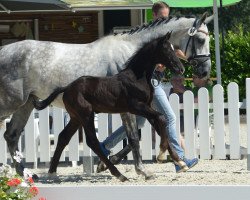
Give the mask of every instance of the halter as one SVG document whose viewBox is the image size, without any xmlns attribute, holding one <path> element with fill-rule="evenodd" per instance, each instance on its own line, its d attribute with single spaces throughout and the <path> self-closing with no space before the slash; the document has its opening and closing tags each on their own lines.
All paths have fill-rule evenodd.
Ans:
<svg viewBox="0 0 250 200">
<path fill-rule="evenodd" d="M 194 39 L 194 37 L 193 37 L 197 32 L 201 32 L 207 35 L 208 35 L 208 33 L 202 30 L 196 29 L 196 27 L 198 19 L 195 19 L 195 20 L 192 27 L 188 30 L 189 37 L 188 41 L 186 45 L 185 51 L 185 55 L 186 55 L 188 47 L 190 43 L 191 42 L 192 42 L 191 55 L 187 60 L 188 60 L 189 64 L 196 68 L 203 63 L 210 59 L 210 53 L 208 54 L 199 54 L 199 56 L 196 52 L 195 44 Z"/>
</svg>

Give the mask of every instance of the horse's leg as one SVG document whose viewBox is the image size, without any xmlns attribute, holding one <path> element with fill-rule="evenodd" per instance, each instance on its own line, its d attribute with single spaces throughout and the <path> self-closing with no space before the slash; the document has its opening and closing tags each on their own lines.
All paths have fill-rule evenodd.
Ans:
<svg viewBox="0 0 250 200">
<path fill-rule="evenodd" d="M 138 175 L 139 174 L 144 175 L 146 179 L 149 179 L 153 177 L 153 173 L 149 171 L 146 170 L 142 163 L 142 159 L 140 153 L 139 137 L 138 132 L 136 120 L 136 116 L 132 114 L 128 113 L 125 113 L 121 114 L 121 117 L 127 133 L 128 139 L 128 141 L 132 149 L 132 152 L 134 160 L 135 169 Z"/>
<path fill-rule="evenodd" d="M 23 174 L 24 167 L 24 163 L 22 161 L 19 163 L 15 161 L 17 160 L 13 159 L 13 155 L 14 156 L 16 151 L 18 151 L 18 143 L 21 133 L 23 130 L 27 122 L 31 112 L 33 109 L 34 108 L 33 105 L 32 100 L 36 97 L 30 96 L 25 104 L 18 109 L 13 115 L 11 119 L 10 123 L 7 129 L 4 134 L 4 137 L 7 143 L 8 148 L 10 152 L 11 157 L 12 157 L 15 168 L 17 173 L 22 176 Z M 36 179 L 38 178 L 35 174 L 34 177 Z"/>
<path fill-rule="evenodd" d="M 73 135 L 75 134 L 80 125 L 80 123 L 76 120 L 71 118 L 69 122 L 59 135 L 57 144 L 56 149 L 54 153 L 53 157 L 51 161 L 50 167 L 48 172 L 51 173 L 55 173 L 57 169 L 58 164 L 61 156 L 62 152 L 64 149 L 68 144 Z"/>
</svg>

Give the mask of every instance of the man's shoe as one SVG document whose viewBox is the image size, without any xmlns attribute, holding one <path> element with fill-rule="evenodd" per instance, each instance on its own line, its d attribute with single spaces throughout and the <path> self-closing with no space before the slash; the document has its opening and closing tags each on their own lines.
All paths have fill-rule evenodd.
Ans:
<svg viewBox="0 0 250 200">
<path fill-rule="evenodd" d="M 175 164 L 176 173 L 185 172 L 190 169 L 187 167 L 189 166 L 185 165 L 179 166 L 178 164 Z"/>
<path fill-rule="evenodd" d="M 190 159 L 188 159 L 184 158 L 183 161 L 185 162 L 189 169 L 190 169 L 195 166 L 198 162 L 199 161 L 198 158 Z"/>
<path fill-rule="evenodd" d="M 105 156 L 109 156 L 110 152 L 107 148 L 106 150 L 104 143 L 100 142 L 99 145 L 100 143 L 100 147 L 102 151 L 105 155 Z"/>
<path fill-rule="evenodd" d="M 186 166 L 180 166 L 176 164 L 175 165 L 176 173 L 185 172 L 196 165 L 198 163 L 198 159 L 197 158 L 191 159 L 189 159 L 183 158 L 183 160 L 186 164 Z"/>
</svg>

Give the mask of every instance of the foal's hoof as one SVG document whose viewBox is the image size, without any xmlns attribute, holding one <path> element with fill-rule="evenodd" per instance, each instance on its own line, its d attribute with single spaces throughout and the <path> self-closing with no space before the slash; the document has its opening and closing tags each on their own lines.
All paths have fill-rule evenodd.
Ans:
<svg viewBox="0 0 250 200">
<path fill-rule="evenodd" d="M 157 163 L 163 163 L 166 159 L 166 155 L 164 150 L 163 152 L 160 148 L 160 151 L 156 159 L 157 161 Z"/>
<path fill-rule="evenodd" d="M 159 154 L 156 159 L 157 163 L 162 164 L 160 163 L 164 163 L 166 160 L 166 159 L 164 154 Z"/>
<path fill-rule="evenodd" d="M 96 173 L 99 173 L 104 171 L 108 169 L 104 163 L 105 162 L 99 161 L 97 165 Z"/>
<path fill-rule="evenodd" d="M 114 156 L 110 156 L 109 159 L 112 164 L 116 165 L 120 163 L 122 161 L 123 157 L 119 157 L 116 155 L 112 155 Z"/>
<path fill-rule="evenodd" d="M 154 179 L 155 176 L 153 172 L 145 170 L 141 171 L 143 170 L 136 170 L 137 174 L 139 175 L 143 175 L 145 178 L 145 180 L 150 180 Z"/>
<path fill-rule="evenodd" d="M 121 175 L 117 178 L 122 182 L 128 181 L 128 180 L 125 176 Z"/>
</svg>

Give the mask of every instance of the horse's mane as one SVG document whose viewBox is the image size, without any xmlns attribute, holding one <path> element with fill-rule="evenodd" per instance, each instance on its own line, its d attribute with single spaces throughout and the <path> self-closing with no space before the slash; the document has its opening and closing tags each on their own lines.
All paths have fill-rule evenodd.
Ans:
<svg viewBox="0 0 250 200">
<path fill-rule="evenodd" d="M 192 15 L 184 16 L 181 15 L 177 16 L 172 16 L 165 18 L 167 17 L 162 17 L 155 20 L 153 20 L 148 23 L 144 23 L 144 24 L 139 26 L 139 25 L 135 27 L 130 29 L 131 30 L 124 31 L 121 33 L 117 33 L 113 34 L 114 36 L 118 35 L 122 35 L 126 34 L 131 35 L 137 32 L 137 33 L 141 31 L 149 28 L 153 28 L 163 24 L 165 24 L 169 23 L 169 22 L 174 20 L 178 20 L 182 18 L 194 18 L 196 17 Z"/>
</svg>

